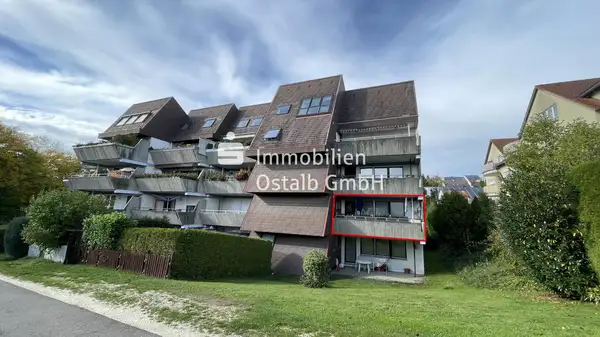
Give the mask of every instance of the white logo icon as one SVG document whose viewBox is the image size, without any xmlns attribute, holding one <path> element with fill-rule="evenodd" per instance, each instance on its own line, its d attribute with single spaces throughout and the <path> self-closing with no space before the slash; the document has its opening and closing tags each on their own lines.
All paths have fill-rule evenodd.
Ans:
<svg viewBox="0 0 600 337">
<path fill-rule="evenodd" d="M 217 160 L 218 164 L 223 165 L 239 165 L 243 164 L 244 158 L 244 146 L 242 143 L 232 142 L 236 135 L 232 132 L 228 132 L 224 138 L 225 141 L 219 143 L 217 150 Z"/>
</svg>

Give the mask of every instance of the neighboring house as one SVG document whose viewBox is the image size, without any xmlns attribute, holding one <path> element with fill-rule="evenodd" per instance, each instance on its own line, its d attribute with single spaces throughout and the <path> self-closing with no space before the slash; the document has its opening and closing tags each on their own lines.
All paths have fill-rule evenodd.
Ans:
<svg viewBox="0 0 600 337">
<path fill-rule="evenodd" d="M 231 104 L 193 110 L 186 114 L 173 98 L 135 104 L 99 136 L 107 141 L 98 145 L 75 146 L 74 150 L 82 164 L 95 166 L 92 171 L 64 181 L 69 188 L 113 195 L 114 209 L 122 210 L 133 217 L 167 215 L 175 225 L 200 224 L 212 229 L 264 238 L 274 242 L 272 270 L 283 273 L 301 274 L 303 256 L 313 249 L 323 250 L 332 260 L 351 266 L 359 260 L 388 259 L 389 270 L 424 275 L 423 245 L 426 239 L 423 217 L 423 191 L 420 164 L 420 137 L 418 133 L 418 112 L 413 81 L 345 91 L 343 77 L 339 76 L 281 85 L 270 103 L 241 107 Z M 140 140 L 135 147 L 114 143 L 116 135 L 137 135 Z M 239 169 L 249 169 L 250 175 L 245 177 Z M 341 162 L 348 156 L 352 158 L 349 162 Z"/>
<path fill-rule="evenodd" d="M 437 197 L 439 200 L 445 194 L 453 191 L 458 192 L 461 194 L 470 202 L 481 194 L 482 190 L 480 185 L 481 177 L 474 175 L 467 175 L 463 176 L 443 177 L 443 186 L 426 186 L 425 189 L 427 197 Z"/>
<path fill-rule="evenodd" d="M 579 119 L 589 122 L 600 122 L 600 77 L 580 80 L 536 85 L 533 90 L 519 134 L 523 133 L 527 124 L 540 117 L 545 117 L 564 122 L 569 122 Z M 484 178 L 486 185 L 483 190 L 492 198 L 497 198 L 499 193 L 502 179 L 509 173 L 509 169 L 504 162 L 504 155 L 518 144 L 519 138 L 490 139 L 483 169 Z"/>
</svg>

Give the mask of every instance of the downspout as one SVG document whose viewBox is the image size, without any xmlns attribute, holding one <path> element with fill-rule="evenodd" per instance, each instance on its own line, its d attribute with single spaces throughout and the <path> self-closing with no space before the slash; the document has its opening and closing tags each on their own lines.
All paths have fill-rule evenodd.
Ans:
<svg viewBox="0 0 600 337">
<path fill-rule="evenodd" d="M 417 273 L 416 275 L 416 245 L 414 241 L 413 242 L 413 254 L 414 270 L 413 268 L 414 272 L 413 273 L 416 278 Z"/>
</svg>

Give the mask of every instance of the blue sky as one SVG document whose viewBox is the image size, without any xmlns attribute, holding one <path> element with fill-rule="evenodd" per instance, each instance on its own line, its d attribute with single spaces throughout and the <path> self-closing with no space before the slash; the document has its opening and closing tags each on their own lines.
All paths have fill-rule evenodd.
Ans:
<svg viewBox="0 0 600 337">
<path fill-rule="evenodd" d="M 534 84 L 600 76 L 597 58 L 600 52 L 596 25 L 600 4 L 597 0 L 523 0 L 342 1 L 327 0 L 317 1 L 173 0 L 119 1 L 0 0 L 0 120 L 28 132 L 47 135 L 67 145 L 93 139 L 132 103 L 174 95 L 185 110 L 233 102 L 239 106 L 269 101 L 280 84 L 339 74 L 343 74 L 347 89 L 415 79 L 423 144 L 422 159 L 424 173 L 450 175 L 480 173 L 489 138 L 513 137 L 518 133 Z"/>
</svg>

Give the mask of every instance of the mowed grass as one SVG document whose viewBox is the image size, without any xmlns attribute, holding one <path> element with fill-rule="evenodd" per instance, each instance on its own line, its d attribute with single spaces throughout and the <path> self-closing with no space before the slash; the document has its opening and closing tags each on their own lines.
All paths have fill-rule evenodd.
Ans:
<svg viewBox="0 0 600 337">
<path fill-rule="evenodd" d="M 307 289 L 298 284 L 297 277 L 276 277 L 261 279 L 202 282 L 155 279 L 112 270 L 79 265 L 61 265 L 34 259 L 26 259 L 15 261 L 0 261 L 0 273 L 61 288 L 74 288 L 73 282 L 61 282 L 57 275 L 94 284 L 106 283 L 123 285 L 138 292 L 159 291 L 197 301 L 222 301 L 244 308 L 234 320 L 213 325 L 208 318 L 198 323 L 247 336 L 297 336 L 303 333 L 310 333 L 314 336 L 550 336 L 600 336 L 600 306 L 570 301 L 557 300 L 540 293 L 519 294 L 514 292 L 478 289 L 464 285 L 453 272 L 447 270 L 435 255 L 427 255 L 428 278 L 425 285 L 401 285 L 351 279 L 334 279 L 327 289 Z M 172 322 L 193 320 L 193 315 L 169 312 L 159 313 L 164 319 Z M 119 302 L 119 298 L 105 293 L 95 296 L 107 301 Z"/>
</svg>

